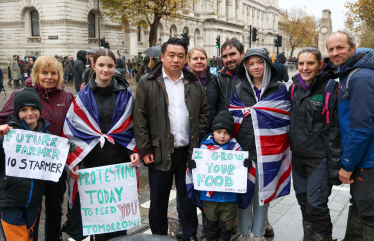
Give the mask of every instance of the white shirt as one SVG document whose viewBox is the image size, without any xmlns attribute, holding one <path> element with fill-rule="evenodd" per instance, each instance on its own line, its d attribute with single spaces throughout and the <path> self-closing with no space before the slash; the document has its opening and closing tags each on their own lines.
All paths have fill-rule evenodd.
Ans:
<svg viewBox="0 0 374 241">
<path fill-rule="evenodd" d="M 180 77 L 174 82 L 170 78 L 164 71 L 163 67 L 162 69 L 163 77 L 165 84 L 169 100 L 168 112 L 170 124 L 170 130 L 174 137 L 174 147 L 188 146 L 189 142 L 190 126 L 190 122 L 189 113 L 185 102 L 184 91 L 184 77 L 182 71 Z"/>
</svg>

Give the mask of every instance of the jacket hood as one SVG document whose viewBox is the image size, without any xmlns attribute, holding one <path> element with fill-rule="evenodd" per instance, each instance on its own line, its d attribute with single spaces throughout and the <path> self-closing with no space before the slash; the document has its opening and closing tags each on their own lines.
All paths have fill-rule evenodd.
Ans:
<svg viewBox="0 0 374 241">
<path fill-rule="evenodd" d="M 80 59 L 85 65 L 87 61 L 86 57 L 87 53 L 87 51 L 83 50 L 79 50 L 77 53 L 77 59 Z"/>
<path fill-rule="evenodd" d="M 327 57 L 328 58 L 323 59 L 325 63 L 325 67 L 323 69 L 322 73 L 315 76 L 314 80 L 313 80 L 311 85 L 315 85 L 317 82 L 317 84 L 321 82 L 327 81 L 331 79 L 335 79 L 338 78 L 338 70 L 337 66 L 334 65 L 331 60 Z M 299 80 L 298 79 L 298 75 L 300 74 L 297 74 L 292 77 L 292 81 L 298 86 L 300 86 Z"/>
<path fill-rule="evenodd" d="M 114 87 L 113 86 L 113 91 L 115 92 L 124 90 L 128 88 L 129 87 L 129 83 L 126 80 L 122 75 L 121 73 L 115 71 L 114 75 L 112 79 Z M 89 87 L 92 91 L 94 90 L 96 86 L 95 81 L 96 77 L 96 73 L 94 72 L 88 83 L 89 83 Z"/>
<path fill-rule="evenodd" d="M 355 53 L 343 66 L 341 70 L 341 72 L 343 72 L 347 73 L 354 69 L 359 68 L 364 68 L 373 69 L 374 71 L 374 57 L 373 53 L 369 52 L 365 53 Z"/>
<path fill-rule="evenodd" d="M 116 61 L 116 68 L 118 68 L 122 69 L 124 67 L 124 63 L 123 59 L 119 58 L 117 58 Z"/>
<path fill-rule="evenodd" d="M 269 85 L 272 82 L 278 82 L 278 72 L 274 65 L 272 63 L 271 59 L 269 58 L 269 54 L 266 48 L 259 47 L 255 47 L 250 49 L 245 53 L 245 54 L 240 65 L 238 74 L 238 78 L 245 79 L 247 79 L 253 88 L 253 84 L 250 77 L 249 73 L 245 64 L 247 59 L 248 59 L 252 56 L 258 56 L 262 58 L 265 62 L 265 66 L 263 80 L 262 87 L 261 89 L 265 90 Z M 265 92 L 261 91 L 261 94 Z"/>
</svg>

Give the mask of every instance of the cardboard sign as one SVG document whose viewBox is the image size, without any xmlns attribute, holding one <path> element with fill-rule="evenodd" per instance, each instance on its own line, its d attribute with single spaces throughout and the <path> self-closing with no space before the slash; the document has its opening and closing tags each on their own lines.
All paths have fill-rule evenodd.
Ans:
<svg viewBox="0 0 374 241">
<path fill-rule="evenodd" d="M 11 176 L 47 180 L 57 182 L 62 174 L 68 154 L 69 148 L 68 139 L 50 134 L 17 129 L 16 129 L 8 131 L 8 135 L 5 135 L 3 139 L 3 145 L 6 158 L 5 163 L 7 176 Z"/>
<path fill-rule="evenodd" d="M 125 230 L 141 225 L 141 221 L 137 191 L 136 169 L 131 167 L 131 163 L 125 163 L 92 168 L 82 169 L 77 171 L 80 176 L 78 183 L 78 187 L 80 199 L 82 219 L 83 229 L 83 235 L 88 235 L 113 232 Z"/>
<path fill-rule="evenodd" d="M 247 182 L 248 168 L 244 167 L 244 159 L 248 158 L 248 152 L 240 151 L 218 150 L 213 150 L 194 148 L 193 153 L 193 158 L 196 162 L 196 168 L 192 170 L 194 185 L 194 189 L 205 191 L 216 191 L 225 192 L 244 193 L 247 191 Z"/>
</svg>

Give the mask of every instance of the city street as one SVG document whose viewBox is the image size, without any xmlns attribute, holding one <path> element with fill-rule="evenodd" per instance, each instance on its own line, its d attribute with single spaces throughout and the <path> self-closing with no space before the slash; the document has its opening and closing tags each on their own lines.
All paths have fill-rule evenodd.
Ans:
<svg viewBox="0 0 374 241">
<path fill-rule="evenodd" d="M 294 241 L 301 241 L 303 237 L 302 220 L 301 212 L 292 188 L 290 195 L 277 199 L 271 202 L 268 215 L 269 220 L 275 231 L 275 236 L 267 239 L 267 241 L 283 241 L 287 240 Z M 334 186 L 329 201 L 330 212 L 333 224 L 333 237 L 339 240 L 343 239 L 347 220 L 350 194 L 349 189 L 349 185 L 344 185 L 340 186 Z M 139 197 L 142 225 L 133 229 L 129 230 L 129 234 L 143 233 L 147 234 L 151 234 L 148 221 L 148 211 L 150 206 L 149 195 L 149 191 L 148 172 L 146 167 L 140 167 L 140 186 Z M 176 191 L 174 186 L 170 194 L 168 215 L 170 219 L 170 230 L 174 230 L 176 222 L 174 220 L 178 218 L 176 208 Z M 11 86 L 7 85 L 5 80 L 6 99 L 3 98 L 4 93 L 0 93 L 0 108 L 2 108 L 13 92 L 18 89 Z M 39 240 L 44 240 L 44 211 L 43 209 L 40 223 L 39 236 Z M 75 95 L 76 93 L 73 83 L 65 84 L 65 89 L 69 91 Z M 65 200 L 63 206 L 63 223 L 66 219 L 67 201 L 67 194 L 65 194 Z M 135 95 L 136 89 L 136 82 L 133 78 L 129 80 L 131 90 Z M 69 236 L 64 233 L 63 235 L 64 241 L 74 241 Z M 298 73 L 290 70 L 289 75 L 291 77 Z M 199 216 L 199 223 L 201 226 L 201 213 L 197 208 Z M 237 240 L 239 235 L 233 235 L 231 240 Z M 287 87 L 291 86 L 292 82 L 291 80 L 286 83 Z M 0 241 L 3 241 L 2 236 L 0 236 Z"/>
</svg>

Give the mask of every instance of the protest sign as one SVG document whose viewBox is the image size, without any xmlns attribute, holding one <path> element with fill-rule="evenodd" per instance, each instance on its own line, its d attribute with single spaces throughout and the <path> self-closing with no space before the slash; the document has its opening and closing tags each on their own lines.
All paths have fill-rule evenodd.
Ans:
<svg viewBox="0 0 374 241">
<path fill-rule="evenodd" d="M 194 148 L 193 153 L 193 158 L 196 162 L 196 168 L 192 170 L 194 185 L 194 189 L 204 191 L 217 191 L 224 192 L 245 193 L 247 190 L 247 182 L 248 168 L 244 167 L 244 159 L 248 158 L 248 152 L 240 151 L 218 150 L 214 150 Z"/>
<path fill-rule="evenodd" d="M 82 219 L 83 229 L 83 235 L 88 235 L 113 232 L 129 229 L 140 225 L 141 223 L 138 196 L 137 191 L 136 169 L 131 167 L 131 163 L 124 163 L 93 168 L 81 169 L 76 172 L 79 173 L 78 188 L 80 199 Z"/>
<path fill-rule="evenodd" d="M 6 158 L 5 163 L 7 176 L 11 176 L 47 180 L 57 182 L 62 174 L 67 157 L 69 149 L 68 139 L 50 134 L 17 129 L 9 130 L 8 134 L 3 137 L 3 146 Z"/>
</svg>

